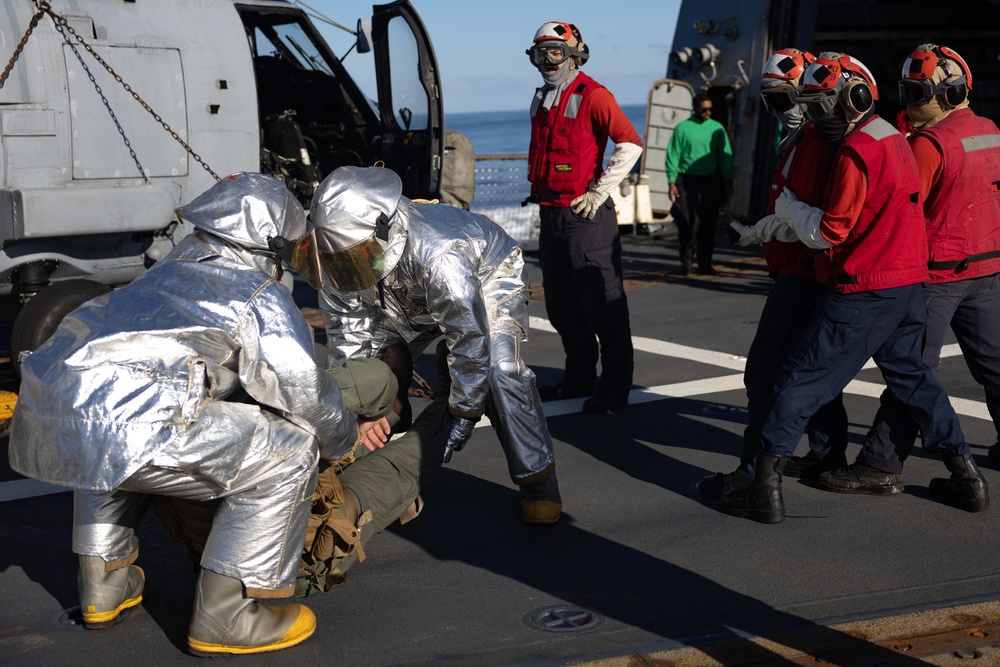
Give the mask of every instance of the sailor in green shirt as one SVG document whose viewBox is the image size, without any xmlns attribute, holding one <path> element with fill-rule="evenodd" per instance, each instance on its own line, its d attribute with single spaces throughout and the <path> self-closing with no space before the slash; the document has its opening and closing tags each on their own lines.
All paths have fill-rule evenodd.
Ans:
<svg viewBox="0 0 1000 667">
<path fill-rule="evenodd" d="M 717 272 L 712 266 L 712 258 L 720 210 L 732 193 L 732 152 L 725 128 L 711 117 L 713 103 L 708 95 L 703 93 L 693 97 L 694 115 L 678 124 L 670 140 L 666 155 L 666 171 L 669 183 L 669 197 L 673 203 L 671 213 L 678 227 L 680 248 L 681 275 L 690 274 L 692 259 L 696 249 L 699 275 L 713 275 Z"/>
</svg>

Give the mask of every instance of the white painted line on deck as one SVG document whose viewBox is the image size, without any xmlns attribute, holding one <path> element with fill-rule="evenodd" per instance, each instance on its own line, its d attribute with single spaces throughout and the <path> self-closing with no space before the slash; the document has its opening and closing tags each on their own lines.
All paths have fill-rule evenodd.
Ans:
<svg viewBox="0 0 1000 667">
<path fill-rule="evenodd" d="M 633 344 L 636 350 L 669 357 L 678 358 L 742 372 L 697 380 L 633 389 L 630 393 L 630 404 L 635 405 L 671 398 L 681 398 L 734 391 L 742 391 L 744 387 L 742 371 L 745 367 L 745 357 L 687 346 L 643 337 L 633 337 Z M 70 489 L 28 479 L 0 482 L 0 502 L 4 502 L 64 492 Z M 577 398 L 543 403 L 546 417 L 555 417 L 581 413 L 584 398 Z M 958 414 L 986 420 L 991 419 L 984 403 L 965 399 L 951 398 L 952 405 Z M 845 389 L 845 393 L 878 398 L 885 386 L 877 383 L 854 380 Z M 549 321 L 543 318 L 530 317 L 530 329 L 555 333 Z M 945 346 L 941 358 L 961 355 L 957 344 Z M 484 417 L 477 423 L 476 428 L 491 426 L 489 419 Z M 874 363 L 870 362 L 864 368 L 875 368 Z"/>
<path fill-rule="evenodd" d="M 633 346 L 636 350 L 669 357 L 678 358 L 740 371 L 745 369 L 746 357 L 722 352 L 717 352 L 644 337 L 633 336 Z M 547 319 L 531 316 L 529 320 L 529 329 L 551 333 L 556 333 L 554 328 Z M 962 355 L 958 344 L 950 344 L 942 347 L 941 358 L 946 358 Z M 865 364 L 864 369 L 872 369 L 876 368 L 874 361 L 870 360 Z"/>
<path fill-rule="evenodd" d="M 950 403 L 957 414 L 990 421 L 991 417 L 984 402 L 981 402 L 949 396 Z M 885 388 L 885 384 L 854 380 L 844 389 L 845 393 L 876 398 L 880 396 Z"/>
<path fill-rule="evenodd" d="M 638 404 L 666 398 L 680 398 L 743 389 L 742 375 L 728 375 L 674 384 L 636 389 L 630 393 L 630 404 Z M 741 371 L 745 369 L 745 357 L 691 347 L 643 337 L 633 337 L 634 349 L 659 355 L 689 360 Z M 950 401 L 957 414 L 985 420 L 991 419 L 984 402 L 950 397 Z M 583 398 L 545 403 L 546 416 L 558 416 L 582 411 Z M 845 389 L 845 393 L 877 398 L 885 388 L 885 384 L 854 380 Z M 555 329 L 548 320 L 538 317 L 529 317 L 529 329 L 554 333 Z M 949 344 L 942 347 L 941 358 L 961 356 L 959 344 Z M 868 369 L 876 368 L 874 361 L 870 360 L 863 368 Z"/>
<path fill-rule="evenodd" d="M 644 337 L 632 336 L 633 347 L 637 350 L 654 354 L 693 361 L 735 370 L 744 371 L 746 358 L 742 356 L 712 351 Z M 529 330 L 535 330 L 555 333 L 555 329 L 547 319 L 531 316 L 529 320 Z"/>
</svg>

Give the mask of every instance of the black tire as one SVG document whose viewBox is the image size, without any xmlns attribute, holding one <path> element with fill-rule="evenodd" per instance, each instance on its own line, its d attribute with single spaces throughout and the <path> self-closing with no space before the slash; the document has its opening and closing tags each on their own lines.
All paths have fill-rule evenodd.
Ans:
<svg viewBox="0 0 1000 667">
<path fill-rule="evenodd" d="M 111 290 L 107 285 L 89 279 L 71 279 L 54 283 L 42 290 L 23 305 L 14 322 L 10 341 L 11 361 L 16 374 L 20 377 L 19 358 L 22 352 L 34 350 L 51 337 L 65 316 L 84 303 Z"/>
</svg>

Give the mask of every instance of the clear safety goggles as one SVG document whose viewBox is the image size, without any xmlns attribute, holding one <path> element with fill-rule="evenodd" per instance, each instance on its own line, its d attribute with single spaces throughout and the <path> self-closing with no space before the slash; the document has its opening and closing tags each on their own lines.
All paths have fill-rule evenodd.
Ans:
<svg viewBox="0 0 1000 667">
<path fill-rule="evenodd" d="M 787 112 L 797 104 L 797 100 L 798 94 L 796 89 L 789 85 L 782 85 L 769 88 L 762 89 L 760 94 L 763 105 L 766 111 L 773 114 L 779 114 Z"/>
<path fill-rule="evenodd" d="M 830 91 L 800 96 L 796 99 L 802 106 L 804 115 L 810 122 L 815 123 L 821 122 L 833 114 L 837 106 L 838 100 L 838 96 L 836 92 Z"/>
<path fill-rule="evenodd" d="M 946 85 L 942 84 L 934 85 L 927 81 L 919 81 L 908 79 L 899 80 L 899 94 L 901 102 L 905 105 L 910 106 L 917 106 L 926 104 L 936 95 L 943 95 L 947 94 L 948 90 L 958 85 L 966 84 L 964 76 Z"/>
<path fill-rule="evenodd" d="M 571 49 L 565 44 L 550 44 L 545 44 L 535 45 L 526 51 L 532 64 L 537 67 L 541 67 L 545 64 L 556 65 L 560 64 L 572 55 Z"/>
</svg>

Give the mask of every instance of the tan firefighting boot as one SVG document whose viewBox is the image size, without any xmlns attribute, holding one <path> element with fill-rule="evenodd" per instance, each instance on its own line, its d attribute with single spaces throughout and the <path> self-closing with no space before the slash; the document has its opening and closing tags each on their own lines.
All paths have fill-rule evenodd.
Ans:
<svg viewBox="0 0 1000 667">
<path fill-rule="evenodd" d="M 554 469 L 550 474 L 538 480 L 520 486 L 521 496 L 520 506 L 524 522 L 531 524 L 551 524 L 557 522 L 561 515 L 562 506 L 556 474 Z"/>
<path fill-rule="evenodd" d="M 278 650 L 298 644 L 312 635 L 316 627 L 316 618 L 309 608 L 299 604 L 265 606 L 245 596 L 243 584 L 239 579 L 231 578 L 203 568 L 197 584 L 195 604 L 188 635 L 188 647 L 193 654 L 205 657 L 212 657 L 222 654 L 247 654 Z"/>
<path fill-rule="evenodd" d="M 134 616 L 138 611 L 144 589 L 145 577 L 143 570 L 139 566 L 131 565 L 110 571 L 106 571 L 106 563 L 100 556 L 79 555 L 78 589 L 84 626 L 89 629 L 99 629 L 109 627 Z"/>
</svg>

